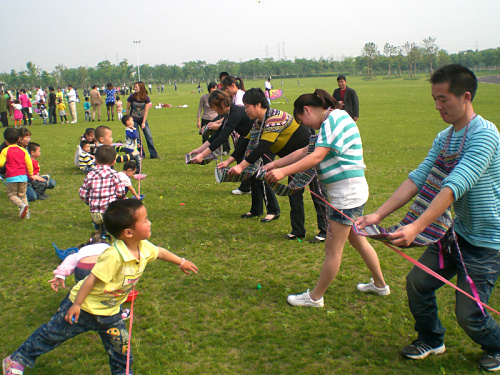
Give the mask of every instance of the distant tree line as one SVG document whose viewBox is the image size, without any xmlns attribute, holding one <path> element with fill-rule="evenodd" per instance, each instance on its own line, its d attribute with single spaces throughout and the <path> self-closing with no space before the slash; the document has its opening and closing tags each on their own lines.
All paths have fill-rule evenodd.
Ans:
<svg viewBox="0 0 500 375">
<path fill-rule="evenodd" d="M 226 71 L 233 75 L 246 79 L 272 76 L 274 78 L 302 77 L 341 74 L 361 75 L 373 80 L 375 76 L 414 78 L 417 73 L 430 73 L 436 68 L 451 63 L 458 63 L 474 70 L 483 70 L 498 71 L 500 64 L 500 48 L 479 51 L 469 50 L 451 54 L 438 47 L 435 37 L 428 37 L 419 44 L 409 42 L 399 46 L 386 43 L 381 50 L 374 42 L 366 42 L 359 57 L 346 57 L 339 59 L 328 58 L 310 59 L 297 58 L 293 60 L 275 60 L 271 58 L 259 59 L 257 58 L 243 62 L 221 60 L 213 64 L 209 64 L 201 60 L 185 62 L 179 66 L 162 64 L 151 66 L 147 64 L 140 65 L 141 80 L 149 83 L 202 82 L 217 80 L 219 72 Z M 25 70 L 18 72 L 14 69 L 7 73 L 0 73 L 0 80 L 6 82 L 9 88 L 32 87 L 36 85 L 62 87 L 70 83 L 78 87 L 88 87 L 94 84 L 101 86 L 111 81 L 116 86 L 133 83 L 137 79 L 136 68 L 125 59 L 116 65 L 107 60 L 99 62 L 96 67 L 86 67 L 68 68 L 61 64 L 55 67 L 52 72 L 43 70 L 31 61 L 27 62 Z"/>
</svg>

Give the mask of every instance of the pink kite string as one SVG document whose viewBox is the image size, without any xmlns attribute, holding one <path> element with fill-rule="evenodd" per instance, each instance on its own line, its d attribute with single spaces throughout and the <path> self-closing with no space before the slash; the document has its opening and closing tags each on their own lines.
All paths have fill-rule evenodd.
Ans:
<svg viewBox="0 0 500 375">
<path fill-rule="evenodd" d="M 459 292 L 465 295 L 476 302 L 483 311 L 482 306 L 500 315 L 500 313 L 496 310 L 484 303 L 479 299 L 479 295 L 473 283 L 469 282 L 472 281 L 467 274 L 467 280 L 470 286 L 473 293 L 476 297 L 469 294 L 454 284 L 447 280 L 437 273 L 421 263 L 411 257 L 399 249 L 395 247 L 384 242 L 385 245 L 422 270 L 455 289 Z M 308 187 L 305 187 L 309 192 L 325 202 L 328 205 L 354 223 L 354 220 L 349 217 L 325 200 L 320 196 L 311 191 Z"/>
<path fill-rule="evenodd" d="M 134 310 L 134 302 L 135 298 L 132 298 L 131 305 L 130 313 L 129 334 L 128 340 L 129 340 L 128 344 L 127 353 L 126 374 L 127 375 L 131 374 L 130 373 L 130 358 L 131 348 L 132 330 L 134 314 L 133 312 Z M 135 296 L 135 285 L 132 290 L 132 296 Z"/>
</svg>

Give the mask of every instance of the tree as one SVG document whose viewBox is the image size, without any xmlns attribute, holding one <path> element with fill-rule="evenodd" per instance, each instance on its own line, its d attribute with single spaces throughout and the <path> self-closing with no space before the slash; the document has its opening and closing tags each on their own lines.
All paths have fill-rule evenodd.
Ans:
<svg viewBox="0 0 500 375">
<path fill-rule="evenodd" d="M 384 46 L 384 53 L 388 58 L 388 76 L 391 77 L 391 63 L 392 57 L 397 55 L 398 51 L 398 49 L 396 46 L 388 44 L 387 42 Z"/>
<path fill-rule="evenodd" d="M 436 39 L 437 38 L 433 37 L 429 36 L 429 37 L 423 40 L 424 47 L 425 51 L 425 56 L 430 68 L 430 72 L 432 75 L 433 71 L 433 64 L 436 58 L 439 48 L 435 43 Z"/>
<path fill-rule="evenodd" d="M 370 42 L 365 44 L 362 50 L 362 55 L 367 58 L 367 68 L 368 66 L 367 73 L 368 77 L 371 81 L 374 75 L 373 68 L 375 61 L 379 55 L 380 54 L 377 46 L 372 42 Z"/>
</svg>

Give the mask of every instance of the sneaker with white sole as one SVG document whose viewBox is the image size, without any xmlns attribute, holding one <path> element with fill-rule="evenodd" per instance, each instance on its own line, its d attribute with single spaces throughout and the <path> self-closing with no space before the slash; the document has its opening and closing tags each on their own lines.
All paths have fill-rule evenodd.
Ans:
<svg viewBox="0 0 500 375">
<path fill-rule="evenodd" d="M 486 370 L 489 371 L 499 371 L 500 369 L 500 353 L 484 353 L 484 354 L 479 361 L 479 364 L 481 368 Z"/>
<path fill-rule="evenodd" d="M 388 285 L 386 285 L 383 287 L 379 287 L 375 286 L 373 279 L 374 278 L 371 278 L 369 283 L 365 284 L 357 284 L 357 290 L 364 293 L 373 293 L 377 294 L 381 296 L 389 295 L 390 293 L 390 289 Z"/>
<path fill-rule="evenodd" d="M 287 301 L 290 305 L 295 306 L 320 307 L 324 307 L 324 299 L 323 297 L 320 299 L 316 301 L 312 300 L 310 296 L 309 289 L 304 293 L 296 295 L 290 295 L 287 297 Z"/>
<path fill-rule="evenodd" d="M 413 359 L 422 359 L 426 358 L 430 354 L 438 355 L 444 353 L 446 350 L 444 343 L 441 346 L 433 348 L 427 344 L 420 340 L 414 340 L 411 345 L 407 346 L 402 349 L 402 355 L 408 358 Z"/>
<path fill-rule="evenodd" d="M 122 319 L 125 320 L 126 320 L 130 318 L 130 313 L 131 315 L 130 309 L 123 309 L 121 312 Z"/>
<path fill-rule="evenodd" d="M 23 375 L 25 366 L 22 365 L 22 364 L 11 359 L 11 356 L 7 356 L 2 362 L 3 374 L 6 375 Z"/>
<path fill-rule="evenodd" d="M 252 191 L 245 192 L 247 191 L 242 191 L 238 188 L 230 192 L 234 195 L 239 195 L 250 194 L 251 192 Z"/>
<path fill-rule="evenodd" d="M 29 208 L 27 204 L 22 204 L 19 208 L 19 216 L 21 219 L 25 218 L 26 215 L 28 211 L 28 207 Z"/>
</svg>

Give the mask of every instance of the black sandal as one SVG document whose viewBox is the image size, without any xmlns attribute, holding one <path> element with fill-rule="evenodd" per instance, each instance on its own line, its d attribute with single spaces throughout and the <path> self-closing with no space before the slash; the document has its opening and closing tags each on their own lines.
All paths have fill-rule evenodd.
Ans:
<svg viewBox="0 0 500 375">
<path fill-rule="evenodd" d="M 260 216 L 259 215 L 255 215 L 249 212 L 247 213 L 246 213 L 242 215 L 241 216 L 242 220 L 243 219 L 251 218 Z"/>
</svg>

